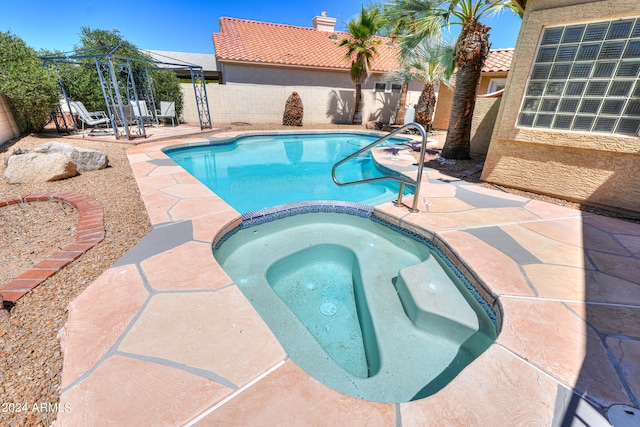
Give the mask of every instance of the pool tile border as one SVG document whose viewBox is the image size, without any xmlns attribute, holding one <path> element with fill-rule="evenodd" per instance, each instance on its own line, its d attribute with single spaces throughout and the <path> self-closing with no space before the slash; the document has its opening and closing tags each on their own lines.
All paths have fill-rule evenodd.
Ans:
<svg viewBox="0 0 640 427">
<path fill-rule="evenodd" d="M 51 191 L 43 193 L 16 196 L 0 201 L 0 208 L 11 205 L 35 202 L 59 201 L 68 203 L 78 210 L 79 215 L 76 230 L 76 238 L 74 242 L 67 245 L 44 260 L 37 263 L 14 279 L 0 286 L 0 294 L 5 302 L 13 304 L 48 278 L 52 276 L 71 262 L 85 253 L 105 238 L 104 217 L 104 212 L 101 204 L 93 198 L 82 194 L 69 191 Z"/>
<path fill-rule="evenodd" d="M 459 266 L 465 267 L 445 242 L 432 240 L 428 237 L 429 233 L 423 235 L 416 231 L 412 231 L 377 216 L 374 207 L 363 204 L 341 201 L 306 201 L 281 205 L 247 213 L 242 215 L 242 223 L 219 237 L 214 244 L 214 252 L 233 235 L 239 231 L 281 219 L 294 216 L 315 213 L 332 213 L 352 215 L 371 220 L 417 242 L 426 246 L 435 253 L 438 258 L 444 263 L 472 295 L 493 323 L 496 335 L 500 332 L 502 311 L 497 297 L 486 290 L 484 286 L 479 289 L 474 285 L 479 282 L 467 267 L 462 270 Z"/>
</svg>

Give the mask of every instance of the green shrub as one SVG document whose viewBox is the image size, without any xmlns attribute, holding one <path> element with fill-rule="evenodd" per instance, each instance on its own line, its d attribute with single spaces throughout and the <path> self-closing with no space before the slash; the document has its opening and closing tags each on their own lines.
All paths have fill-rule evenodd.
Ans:
<svg viewBox="0 0 640 427">
<path fill-rule="evenodd" d="M 34 132 L 40 130 L 47 122 L 50 112 L 58 106 L 59 87 L 57 77 L 53 71 L 44 67 L 35 50 L 27 45 L 22 39 L 8 32 L 0 32 L 0 91 L 8 100 L 15 119 L 22 133 Z"/>
</svg>

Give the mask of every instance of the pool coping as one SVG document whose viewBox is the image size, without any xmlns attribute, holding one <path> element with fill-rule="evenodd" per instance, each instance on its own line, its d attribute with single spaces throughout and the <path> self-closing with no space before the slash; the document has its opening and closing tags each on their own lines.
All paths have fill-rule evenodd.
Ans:
<svg viewBox="0 0 640 427">
<path fill-rule="evenodd" d="M 550 205 L 476 188 L 464 188 L 464 200 L 449 196 L 452 184 L 434 170 L 424 175 L 420 214 L 412 214 L 389 203 L 376 207 L 375 214 L 389 222 L 443 244 L 464 269 L 475 271 L 488 291 L 504 304 L 503 329 L 496 343 L 471 364 L 442 391 L 423 400 L 401 404 L 383 404 L 347 397 L 327 388 L 299 370 L 255 316 L 249 303 L 238 296 L 233 283 L 210 259 L 206 266 L 217 280 L 194 290 L 181 288 L 184 283 L 168 283 L 150 269 L 154 258 L 158 267 L 169 261 L 183 278 L 197 268 L 183 269 L 185 259 L 175 251 L 181 248 L 210 248 L 218 238 L 241 223 L 243 217 L 166 157 L 162 149 L 176 144 L 169 141 L 137 145 L 127 152 L 155 233 L 161 233 L 187 223 L 194 236 L 172 249 L 132 263 L 115 265 L 70 305 L 70 315 L 63 342 L 65 350 L 61 404 L 70 403 L 82 413 L 59 414 L 59 421 L 80 424 L 107 417 L 133 422 L 143 416 L 186 425 L 211 425 L 221 420 L 276 422 L 287 420 L 338 420 L 344 425 L 413 425 L 429 418 L 435 424 L 460 423 L 483 424 L 522 419 L 548 425 L 568 414 L 592 419 L 594 424 L 606 424 L 602 416 L 579 396 L 585 392 L 572 383 L 584 376 L 590 388 L 586 399 L 604 410 L 613 403 L 638 404 L 632 392 L 636 384 L 628 380 L 621 393 L 604 384 L 602 398 L 590 377 L 592 370 L 582 371 L 581 347 L 585 324 L 576 320 L 582 311 L 579 302 L 527 295 L 526 290 L 511 288 L 510 280 L 522 281 L 516 268 L 497 272 L 491 262 L 514 262 L 505 253 L 491 252 L 475 230 L 485 227 L 511 230 L 518 227 L 572 224 L 587 220 L 613 235 L 620 235 L 621 222 Z M 233 341 L 240 345 L 215 354 L 226 363 L 240 363 L 234 355 L 258 345 L 250 352 L 258 362 L 210 372 L 197 364 L 211 364 L 210 360 L 193 365 L 185 364 L 187 356 L 159 347 L 159 341 L 133 342 L 148 328 L 160 301 L 171 295 L 189 298 L 196 291 L 204 295 L 233 297 L 255 330 L 260 330 L 260 342 Z M 166 396 L 147 400 L 134 397 L 125 410 L 113 415 L 114 403 L 110 397 L 112 381 L 134 381 L 133 377 L 161 369 L 170 377 L 208 390 L 199 401 L 179 399 L 185 410 L 180 415 L 164 407 Z M 118 322 L 105 319 L 96 328 L 103 338 L 95 344 L 92 331 L 80 330 L 81 319 L 86 323 L 105 289 L 117 282 L 128 288 L 130 308 L 108 307 L 104 315 L 118 316 Z M 575 314 L 558 313 L 568 332 L 548 330 L 552 325 L 542 324 L 532 329 L 519 313 L 530 309 L 539 317 L 569 307 Z M 383 152 L 376 160 L 407 171 L 415 161 L 410 156 L 390 158 L 391 154 Z M 469 195 L 509 201 L 505 206 L 475 208 Z M 568 354 L 565 363 L 545 363 L 545 359 L 563 359 L 554 353 L 558 344 Z M 135 389 L 154 395 L 154 385 L 135 382 Z M 640 236 L 640 228 L 629 227 L 628 237 Z M 613 370 L 596 365 L 605 379 Z M 175 316 L 196 316 L 196 313 L 171 312 Z M 558 242 L 558 247 L 576 246 L 572 243 Z M 223 379 L 235 377 L 242 381 L 229 383 Z M 243 131 L 224 135 L 225 137 L 243 135 Z M 229 340 L 228 329 L 219 330 Z M 196 144 L 207 142 L 199 139 L 187 143 Z M 629 302 L 634 311 L 640 304 Z M 207 352 L 204 345 L 195 352 Z M 199 277 L 190 283 L 200 285 Z M 166 383 L 181 390 L 179 384 Z M 187 338 L 175 337 L 177 343 Z M 91 399 L 84 397 L 90 391 Z M 151 406 L 151 412 L 142 409 Z"/>
</svg>

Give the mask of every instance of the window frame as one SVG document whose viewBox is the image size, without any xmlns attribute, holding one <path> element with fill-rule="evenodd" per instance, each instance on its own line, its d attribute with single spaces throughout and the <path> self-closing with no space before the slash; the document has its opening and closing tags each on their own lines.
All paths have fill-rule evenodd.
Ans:
<svg viewBox="0 0 640 427">
<path fill-rule="evenodd" d="M 500 89 L 496 88 L 501 85 L 503 90 L 506 85 L 506 78 L 491 78 L 489 81 L 487 88 L 487 94 L 493 93 L 498 91 L 502 89 Z"/>
<path fill-rule="evenodd" d="M 402 91 L 402 83 L 397 81 L 374 81 L 372 91 L 377 93 L 401 93 Z M 376 90 L 378 89 L 378 85 L 384 85 L 384 90 Z M 398 91 L 394 92 L 394 86 L 398 86 Z"/>
<path fill-rule="evenodd" d="M 640 15 L 609 20 L 587 21 L 561 25 L 543 27 L 524 90 L 516 121 L 516 128 L 551 131 L 578 132 L 627 136 L 640 136 Z"/>
<path fill-rule="evenodd" d="M 387 91 L 387 82 L 381 81 L 374 81 L 372 91 L 378 93 L 386 93 Z M 382 85 L 384 86 L 382 90 L 378 90 L 378 85 Z"/>
</svg>

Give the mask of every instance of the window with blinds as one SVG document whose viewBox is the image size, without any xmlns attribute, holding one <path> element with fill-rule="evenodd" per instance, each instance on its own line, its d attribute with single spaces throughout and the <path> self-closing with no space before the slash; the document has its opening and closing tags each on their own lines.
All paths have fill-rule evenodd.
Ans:
<svg viewBox="0 0 640 427">
<path fill-rule="evenodd" d="M 523 127 L 640 136 L 640 17 L 603 22 L 586 23 L 545 29 L 533 64 L 518 118 L 518 126 Z"/>
</svg>

